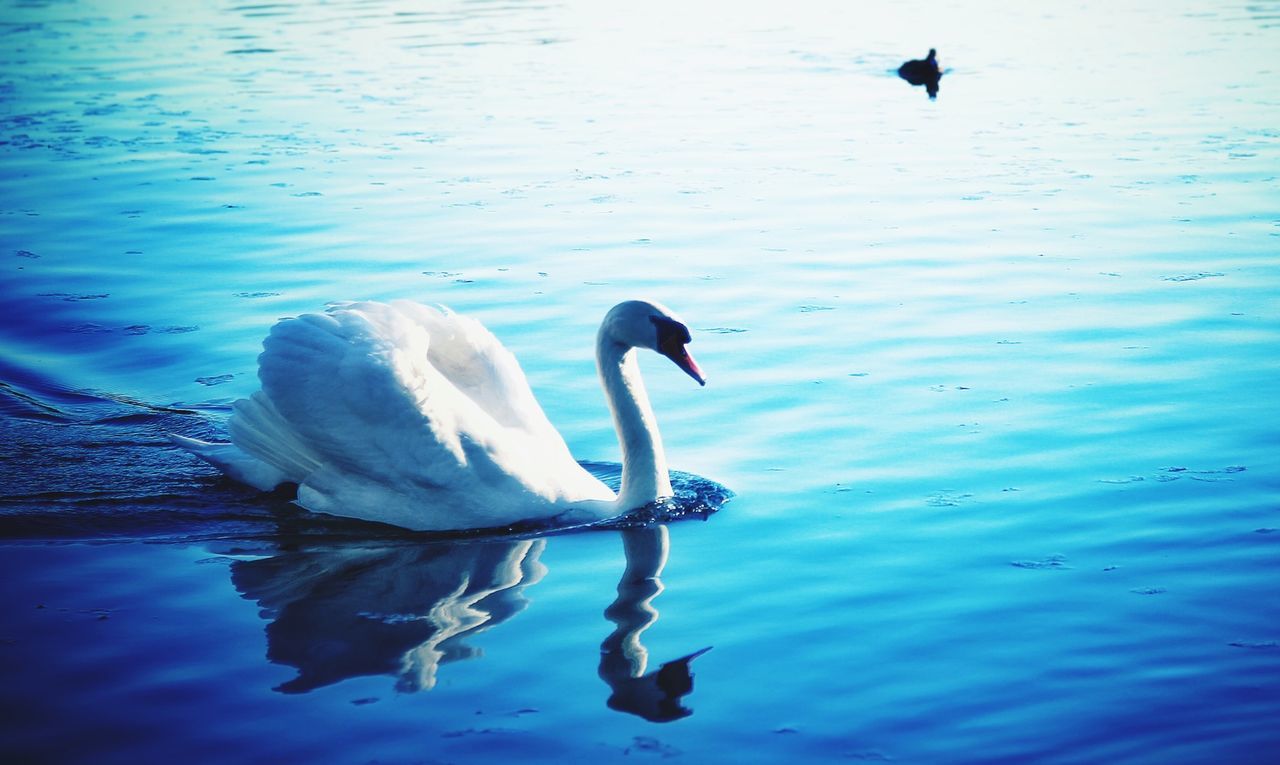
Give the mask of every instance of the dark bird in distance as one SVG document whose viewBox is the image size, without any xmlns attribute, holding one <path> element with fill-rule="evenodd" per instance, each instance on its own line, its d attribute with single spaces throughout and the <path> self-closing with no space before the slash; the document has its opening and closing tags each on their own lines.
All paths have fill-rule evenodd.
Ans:
<svg viewBox="0 0 1280 765">
<path fill-rule="evenodd" d="M 936 59 L 936 50 L 931 48 L 926 58 L 922 60 L 910 60 L 901 65 L 898 70 L 899 76 L 914 86 L 924 85 L 930 99 L 935 99 L 939 88 L 939 82 L 943 73 Z"/>
</svg>

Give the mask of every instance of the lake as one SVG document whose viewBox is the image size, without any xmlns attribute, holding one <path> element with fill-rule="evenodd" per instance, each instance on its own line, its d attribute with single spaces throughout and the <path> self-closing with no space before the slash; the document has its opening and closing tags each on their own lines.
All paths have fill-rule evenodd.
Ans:
<svg viewBox="0 0 1280 765">
<path fill-rule="evenodd" d="M 266 762 L 376 763 L 592 762 L 1273 763 L 1280 744 L 1280 142 L 1280 91 L 1273 80 L 1280 2 L 862 3 L 332 2 L 328 4 L 6 0 L 0 22 L 0 294 L 13 310 L 0 328 L 0 754 L 10 763 Z M 673 469 L 721 484 L 736 495 L 715 513 L 626 529 L 431 539 L 315 514 L 233 483 L 169 443 L 167 433 L 223 439 L 232 402 L 257 390 L 256 355 L 274 322 L 345 300 L 414 298 L 479 318 L 519 359 L 542 406 L 578 459 L 615 464 L 620 455 L 593 366 L 593 333 L 607 309 L 632 296 L 658 299 L 688 319 L 705 389 L 653 355 L 641 361 Z M 895 73 L 933 47 L 944 70 L 936 100 Z"/>
</svg>

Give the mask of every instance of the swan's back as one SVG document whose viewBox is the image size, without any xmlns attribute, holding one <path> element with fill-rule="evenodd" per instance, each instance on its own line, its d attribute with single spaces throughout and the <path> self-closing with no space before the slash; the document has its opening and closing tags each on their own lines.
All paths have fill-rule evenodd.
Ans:
<svg viewBox="0 0 1280 765">
<path fill-rule="evenodd" d="M 298 502 L 311 510 L 384 522 L 415 529 L 450 529 L 500 526 L 548 514 L 548 509 L 584 500 L 612 500 L 612 492 L 580 467 L 537 403 L 515 358 L 478 322 L 442 309 L 405 301 L 390 304 L 355 303 L 277 323 L 266 340 L 258 363 L 262 391 L 236 404 L 230 427 L 234 444 L 299 485 Z"/>
</svg>

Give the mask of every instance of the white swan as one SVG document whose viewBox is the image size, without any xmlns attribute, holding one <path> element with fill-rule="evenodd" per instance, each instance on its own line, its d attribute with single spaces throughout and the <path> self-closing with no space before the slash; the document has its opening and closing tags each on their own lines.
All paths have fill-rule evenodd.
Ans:
<svg viewBox="0 0 1280 765">
<path fill-rule="evenodd" d="M 284 483 L 297 483 L 297 503 L 311 511 L 387 523 L 414 530 L 450 530 L 499 527 L 540 518 L 575 524 L 612 517 L 673 494 L 662 444 L 633 350 L 644 347 L 663 354 L 702 385 L 706 379 L 684 346 L 691 340 L 688 328 L 667 307 L 634 299 L 612 307 L 597 334 L 597 366 L 621 445 L 624 468 L 618 495 L 580 467 L 538 404 L 514 356 L 479 322 L 447 310 L 407 301 L 350 303 L 275 324 L 259 357 L 260 392 L 235 402 L 229 424 L 231 443 L 212 443 L 174 435 L 172 440 L 238 480 L 265 491 Z"/>
</svg>

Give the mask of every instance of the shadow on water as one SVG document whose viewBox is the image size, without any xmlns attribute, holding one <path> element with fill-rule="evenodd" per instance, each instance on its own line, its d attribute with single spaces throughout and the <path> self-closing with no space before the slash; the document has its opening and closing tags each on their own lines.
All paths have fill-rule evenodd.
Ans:
<svg viewBox="0 0 1280 765">
<path fill-rule="evenodd" d="M 914 86 L 925 86 L 928 96 L 932 100 L 936 98 L 939 90 L 940 80 L 944 73 L 936 60 L 936 50 L 931 48 L 924 59 L 913 59 L 902 64 L 897 71 L 899 76 Z"/>
<path fill-rule="evenodd" d="M 231 580 L 242 596 L 258 603 L 266 620 L 267 659 L 298 670 L 297 676 L 274 689 L 284 693 L 304 693 L 355 677 L 386 675 L 394 678 L 397 692 L 419 692 L 435 687 L 442 666 L 481 655 L 467 640 L 512 618 L 530 605 L 523 590 L 541 580 L 547 570 L 540 560 L 548 538 L 439 541 L 426 543 L 325 545 L 279 551 L 267 557 L 232 562 Z M 646 674 L 648 655 L 640 636 L 659 619 L 652 601 L 663 589 L 659 576 L 669 553 L 669 536 L 664 524 L 620 529 L 626 563 L 618 585 L 618 597 L 603 613 L 616 627 L 602 642 L 599 675 L 609 687 L 608 707 L 656 722 L 673 721 L 693 714 L 681 701 L 694 689 L 689 663 L 707 648 L 666 663 Z"/>
</svg>

